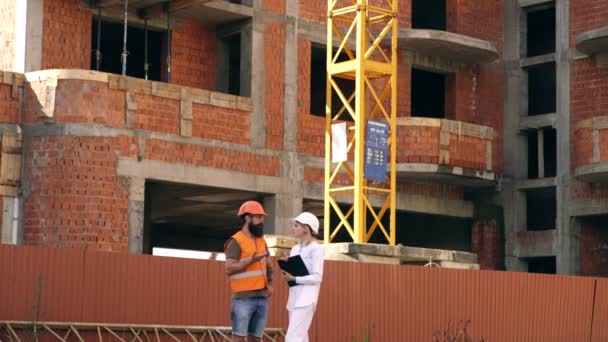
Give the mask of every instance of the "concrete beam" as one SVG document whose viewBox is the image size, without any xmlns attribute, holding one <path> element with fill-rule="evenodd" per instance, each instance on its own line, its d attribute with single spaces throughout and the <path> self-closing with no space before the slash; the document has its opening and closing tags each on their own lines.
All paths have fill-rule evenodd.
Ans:
<svg viewBox="0 0 608 342">
<path fill-rule="evenodd" d="M 145 160 L 140 162 L 132 159 L 119 158 L 117 168 L 117 175 L 127 177 L 137 177 L 165 181 L 243 190 L 261 193 L 272 193 L 279 194 L 284 193 L 285 183 L 292 180 L 283 180 L 277 177 L 254 175 L 233 171 L 165 162 Z"/>
<path fill-rule="evenodd" d="M 552 53 L 548 54 L 538 56 L 530 57 L 529 57 L 521 59 L 520 63 L 520 67 L 524 68 L 535 65 L 547 63 L 556 61 L 555 60 L 555 53 Z"/>
<path fill-rule="evenodd" d="M 526 7 L 540 5 L 545 4 L 549 4 L 553 1 L 551 0 L 518 0 L 518 5 L 521 7 Z"/>
<path fill-rule="evenodd" d="M 537 129 L 545 127 L 551 127 L 555 128 L 556 126 L 557 117 L 556 113 L 547 114 L 532 116 L 525 116 L 520 118 L 519 127 L 520 130 Z"/>
<path fill-rule="evenodd" d="M 576 178 L 582 181 L 596 183 L 608 183 L 608 162 L 601 163 L 597 163 L 581 166 L 576 168 L 575 173 Z"/>
<path fill-rule="evenodd" d="M 474 206 L 472 202 L 461 200 L 454 200 L 402 193 L 397 193 L 396 204 L 396 210 L 414 212 L 447 216 L 465 218 L 472 218 L 474 214 Z M 322 201 L 324 194 L 323 184 L 312 182 L 304 182 L 303 191 L 303 198 Z M 353 200 L 351 196 L 336 196 L 338 203 L 352 204 Z M 384 201 L 380 198 L 370 196 L 370 201 L 373 206 L 381 207 Z"/>
<path fill-rule="evenodd" d="M 549 178 L 528 179 L 518 180 L 514 182 L 516 189 L 522 191 L 541 188 L 554 187 L 556 186 L 556 180 L 553 176 Z"/>
</svg>

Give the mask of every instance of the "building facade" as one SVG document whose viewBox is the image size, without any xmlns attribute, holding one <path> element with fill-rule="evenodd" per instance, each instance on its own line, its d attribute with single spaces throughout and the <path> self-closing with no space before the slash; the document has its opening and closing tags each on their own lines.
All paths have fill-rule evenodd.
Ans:
<svg viewBox="0 0 608 342">
<path fill-rule="evenodd" d="M 219 251 L 238 223 L 234 214 L 243 200 L 260 199 L 270 213 L 266 230 L 277 235 L 288 234 L 288 221 L 302 209 L 322 214 L 325 119 L 326 0 L 240 0 L 184 1 L 128 0 L 125 36 L 125 1 L 104 0 L 0 0 L 3 46 L 0 56 L 0 119 L 2 123 L 2 157 L 0 161 L 0 187 L 3 203 L 1 239 L 5 243 L 78 247 L 149 254 L 157 247 Z M 483 269 L 608 276 L 608 76 L 605 43 L 608 20 L 608 3 L 600 0 L 533 1 L 401 0 L 399 4 L 398 153 L 397 242 L 403 245 L 475 252 Z"/>
</svg>

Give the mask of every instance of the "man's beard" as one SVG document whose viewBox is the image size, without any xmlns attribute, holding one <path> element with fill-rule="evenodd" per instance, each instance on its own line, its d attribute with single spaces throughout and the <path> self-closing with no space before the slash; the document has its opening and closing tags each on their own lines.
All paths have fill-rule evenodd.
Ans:
<svg viewBox="0 0 608 342">
<path fill-rule="evenodd" d="M 262 223 L 256 224 L 251 224 L 253 223 L 249 224 L 249 230 L 252 235 L 256 237 L 261 237 L 263 236 L 263 232 L 264 224 Z"/>
</svg>

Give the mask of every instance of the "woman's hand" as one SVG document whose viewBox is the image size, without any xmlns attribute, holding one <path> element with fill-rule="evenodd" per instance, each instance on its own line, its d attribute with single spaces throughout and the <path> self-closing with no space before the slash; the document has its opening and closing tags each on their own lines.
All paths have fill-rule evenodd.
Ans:
<svg viewBox="0 0 608 342">
<path fill-rule="evenodd" d="M 294 276 L 287 272 L 283 271 L 282 270 L 283 276 L 287 281 L 294 281 L 297 279 Z"/>
</svg>

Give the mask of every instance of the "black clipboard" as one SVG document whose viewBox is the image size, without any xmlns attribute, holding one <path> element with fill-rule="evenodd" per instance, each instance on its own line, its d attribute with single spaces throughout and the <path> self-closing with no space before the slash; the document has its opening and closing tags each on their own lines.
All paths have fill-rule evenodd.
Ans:
<svg viewBox="0 0 608 342">
<path fill-rule="evenodd" d="M 287 261 L 282 260 L 278 260 L 279 267 L 285 272 L 289 273 L 295 277 L 299 276 L 303 276 L 310 275 L 300 255 L 295 255 L 297 256 L 289 257 Z M 289 287 L 295 286 L 297 282 L 293 281 L 288 281 Z"/>
</svg>

